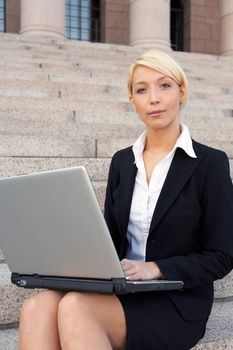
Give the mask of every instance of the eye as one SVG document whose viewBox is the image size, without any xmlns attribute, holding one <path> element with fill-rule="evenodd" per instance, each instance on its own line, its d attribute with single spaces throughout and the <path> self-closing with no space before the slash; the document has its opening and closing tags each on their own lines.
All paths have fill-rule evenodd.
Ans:
<svg viewBox="0 0 233 350">
<path fill-rule="evenodd" d="M 171 86 L 171 84 L 167 83 L 162 83 L 160 86 L 161 89 L 169 89 Z"/>
<path fill-rule="evenodd" d="M 145 93 L 146 89 L 144 88 L 139 88 L 137 89 L 136 90 L 136 94 L 141 94 Z"/>
</svg>

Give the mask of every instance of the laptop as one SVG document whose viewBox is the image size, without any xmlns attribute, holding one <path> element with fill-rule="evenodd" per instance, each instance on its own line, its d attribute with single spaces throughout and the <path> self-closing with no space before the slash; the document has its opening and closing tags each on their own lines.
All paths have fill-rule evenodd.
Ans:
<svg viewBox="0 0 233 350">
<path fill-rule="evenodd" d="M 0 179 L 0 245 L 7 263 L 11 272 L 11 281 L 19 287 L 28 288 L 42 288 L 67 291 L 82 291 L 109 294 L 120 294 L 132 292 L 172 290 L 183 288 L 183 281 L 152 280 L 148 281 L 128 281 L 125 277 L 117 254 L 86 169 L 82 166 L 55 170 L 3 178 Z"/>
</svg>

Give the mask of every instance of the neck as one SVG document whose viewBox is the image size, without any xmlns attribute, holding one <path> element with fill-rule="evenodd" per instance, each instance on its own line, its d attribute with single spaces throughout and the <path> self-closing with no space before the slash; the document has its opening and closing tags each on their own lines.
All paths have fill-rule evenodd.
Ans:
<svg viewBox="0 0 233 350">
<path fill-rule="evenodd" d="M 177 125 L 174 125 L 170 128 L 166 128 L 158 130 L 148 129 L 147 132 L 147 136 L 145 148 L 146 151 L 170 151 L 174 146 L 177 140 L 181 133 L 181 129 L 179 123 L 175 124 Z"/>
</svg>

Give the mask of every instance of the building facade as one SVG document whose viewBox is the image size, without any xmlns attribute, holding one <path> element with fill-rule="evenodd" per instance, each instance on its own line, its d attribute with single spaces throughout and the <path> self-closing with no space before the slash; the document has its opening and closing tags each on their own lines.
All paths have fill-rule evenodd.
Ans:
<svg viewBox="0 0 233 350">
<path fill-rule="evenodd" d="M 173 50 L 213 54 L 233 55 L 233 1 L 229 0 L 101 0 L 0 0 L 0 31 L 12 33 L 44 35 L 59 37 L 65 37 L 69 39 L 137 46 L 156 47 L 166 50 Z"/>
</svg>

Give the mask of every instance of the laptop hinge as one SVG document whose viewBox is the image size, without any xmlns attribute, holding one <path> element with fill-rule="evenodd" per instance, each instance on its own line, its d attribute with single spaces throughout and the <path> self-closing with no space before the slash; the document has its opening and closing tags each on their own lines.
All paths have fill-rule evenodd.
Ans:
<svg viewBox="0 0 233 350">
<path fill-rule="evenodd" d="M 11 282 L 14 283 L 15 283 L 16 280 L 20 278 L 20 275 L 18 273 L 14 273 L 14 271 L 11 275 Z"/>
<path fill-rule="evenodd" d="M 31 275 L 22 275 L 18 273 L 13 272 L 11 275 L 11 282 L 19 287 L 30 288 L 36 288 L 43 287 L 38 285 L 40 278 L 41 277 L 37 274 L 34 274 L 30 276 Z M 27 286 L 29 279 L 31 282 L 30 286 Z M 37 281 L 36 284 L 36 286 L 33 286 L 33 282 L 34 282 Z"/>
<path fill-rule="evenodd" d="M 114 278 L 112 279 L 114 292 L 117 294 L 123 294 L 127 293 L 127 288 L 126 279 L 124 278 Z"/>
</svg>

